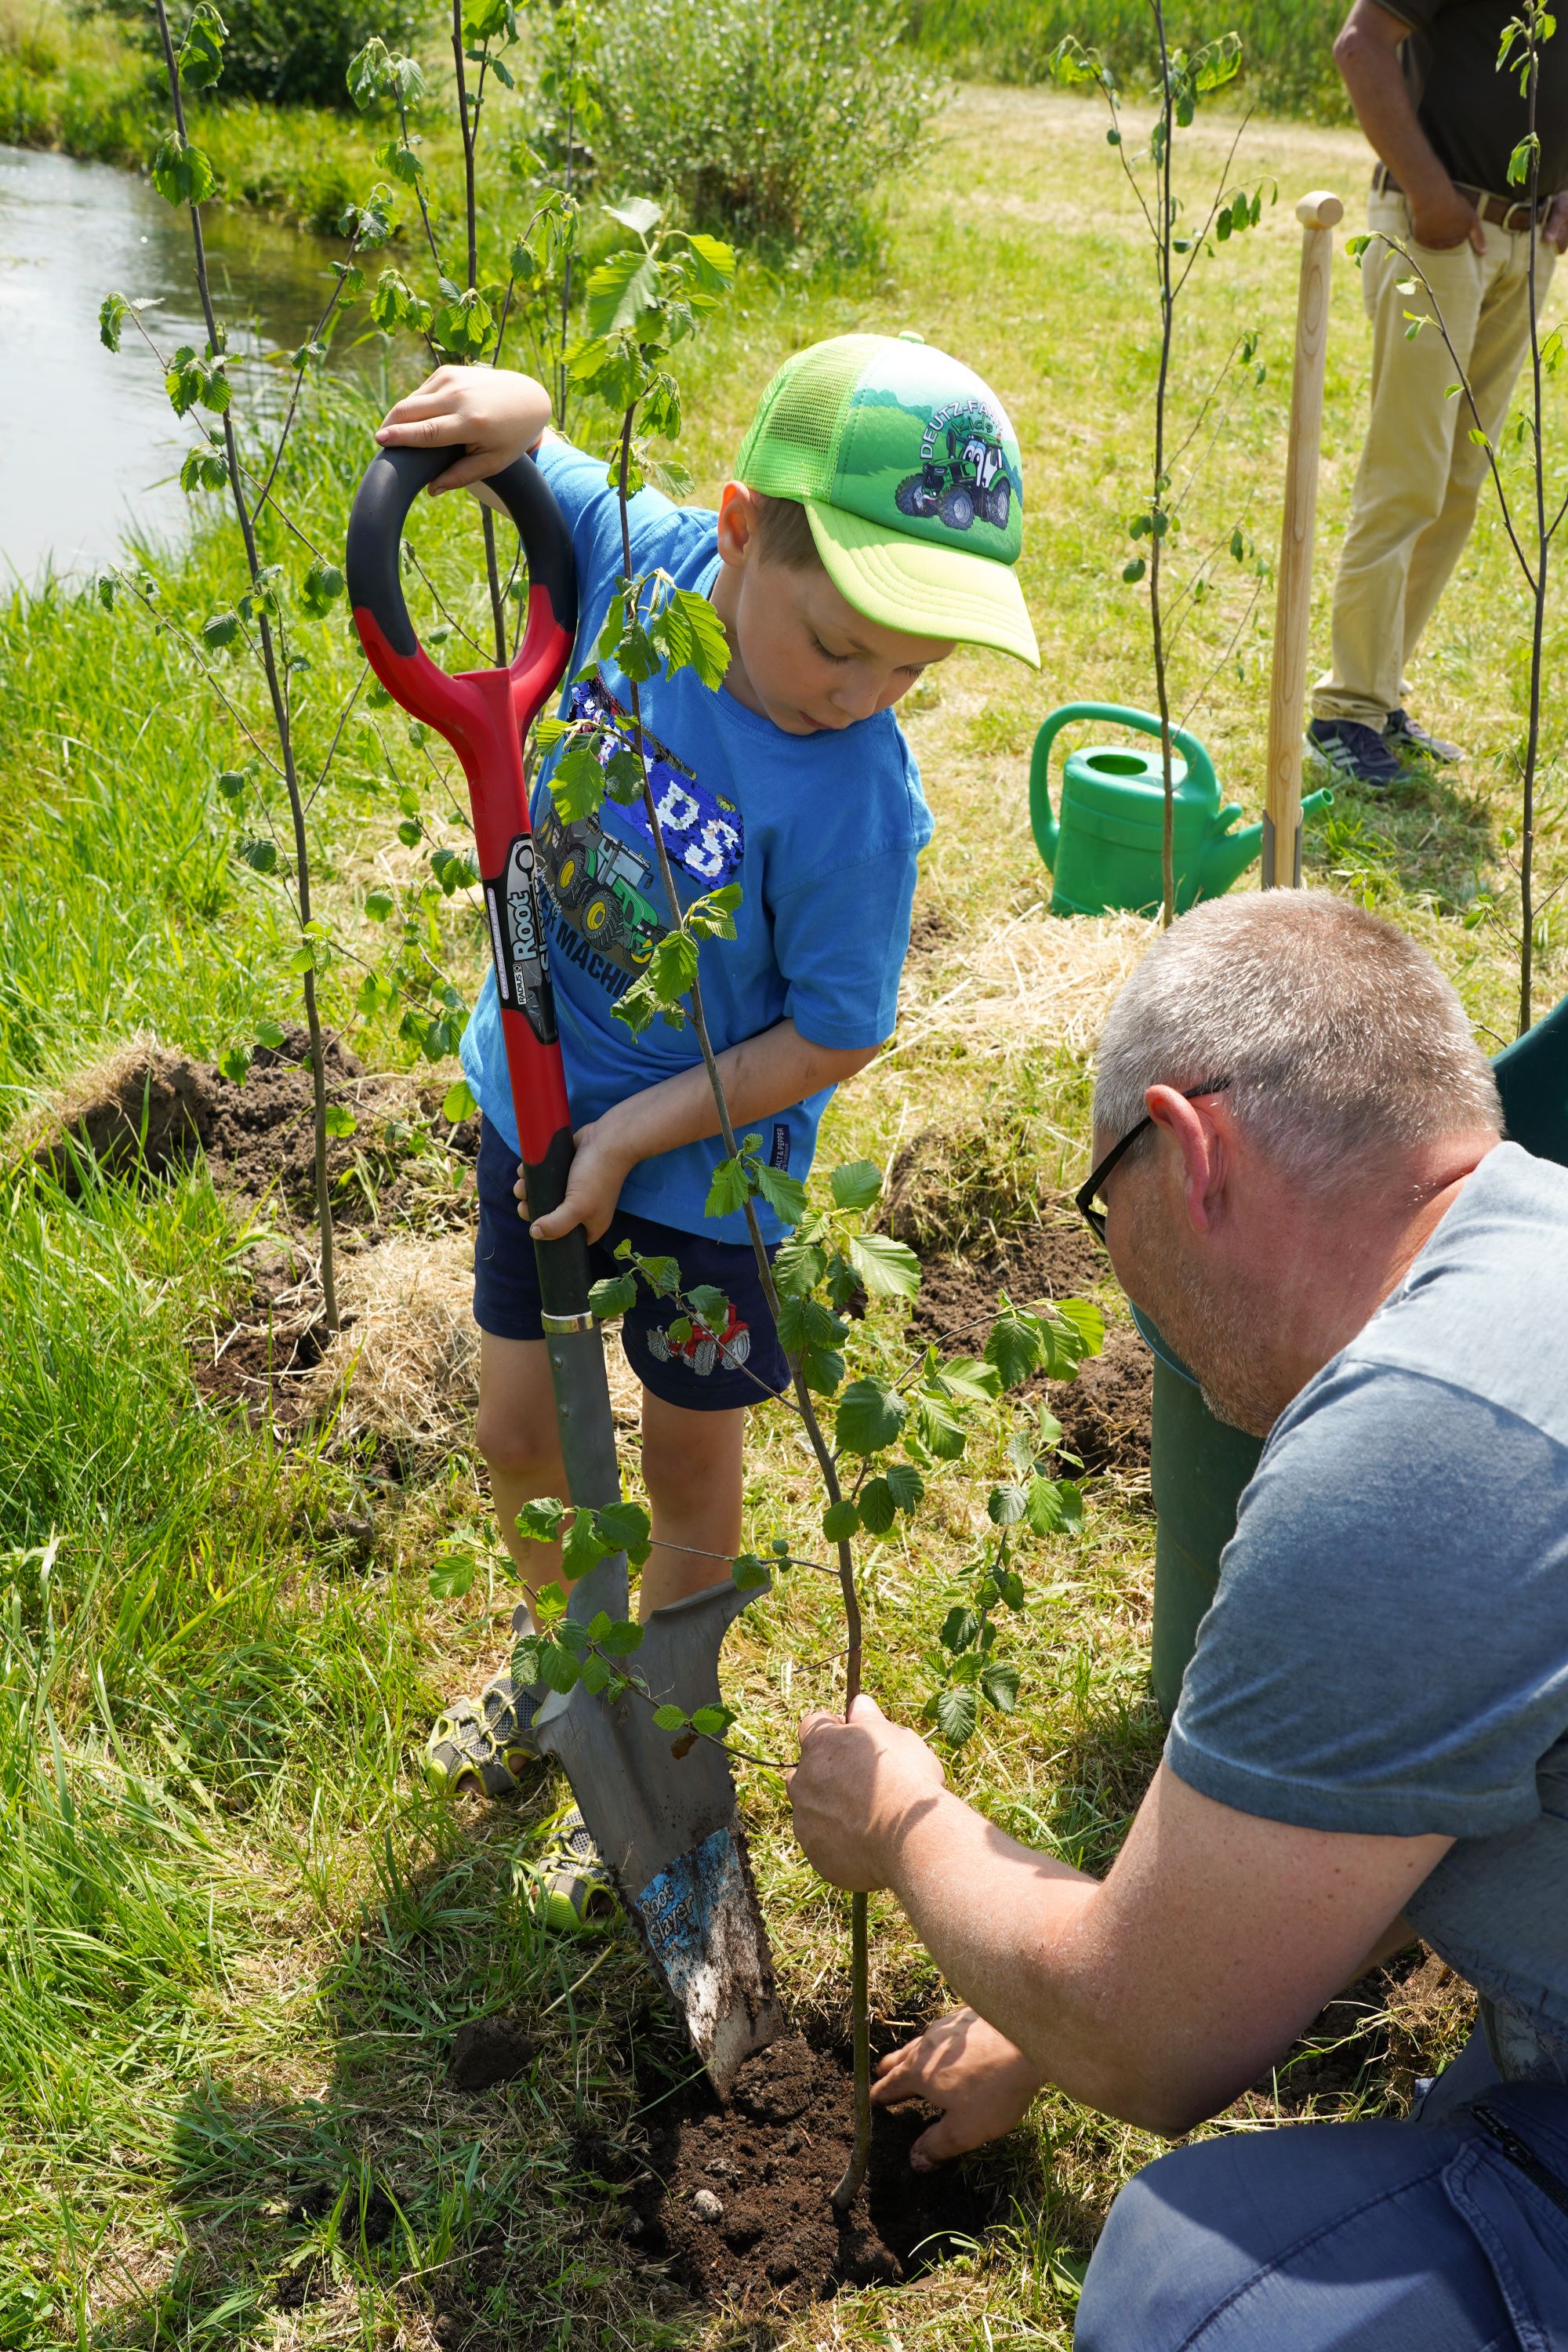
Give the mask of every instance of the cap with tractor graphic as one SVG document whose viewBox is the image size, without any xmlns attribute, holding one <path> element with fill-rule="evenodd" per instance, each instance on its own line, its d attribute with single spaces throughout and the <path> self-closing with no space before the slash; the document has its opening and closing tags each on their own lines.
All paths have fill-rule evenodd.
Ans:
<svg viewBox="0 0 1568 2352">
<path fill-rule="evenodd" d="M 1014 567 L 1021 552 L 1023 486 L 1017 441 L 1003 406 L 976 373 L 909 332 L 897 336 L 850 334 L 818 343 L 785 361 L 765 391 L 737 461 L 737 478 L 750 488 L 803 503 L 823 565 L 847 602 L 872 621 L 903 632 L 993 646 L 1038 667 L 1038 649 Z"/>
</svg>

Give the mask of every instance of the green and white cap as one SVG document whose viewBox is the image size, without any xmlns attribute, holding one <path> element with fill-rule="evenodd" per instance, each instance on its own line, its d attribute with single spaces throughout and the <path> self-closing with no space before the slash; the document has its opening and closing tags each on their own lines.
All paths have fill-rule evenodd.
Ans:
<svg viewBox="0 0 1568 2352">
<path fill-rule="evenodd" d="M 1017 441 L 1002 405 L 977 374 L 912 333 L 890 336 L 858 333 L 821 341 L 787 360 L 767 387 L 737 459 L 737 477 L 747 488 L 803 503 L 824 567 L 854 609 L 888 628 L 995 647 L 1039 667 L 1037 646 L 1015 569 L 1022 546 L 1022 472 Z"/>
</svg>

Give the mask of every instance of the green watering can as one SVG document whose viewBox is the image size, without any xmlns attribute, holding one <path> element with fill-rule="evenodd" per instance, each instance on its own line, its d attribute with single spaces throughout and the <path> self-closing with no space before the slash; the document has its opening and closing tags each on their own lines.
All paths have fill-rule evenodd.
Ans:
<svg viewBox="0 0 1568 2352">
<path fill-rule="evenodd" d="M 1087 701 L 1067 704 L 1048 717 L 1037 736 L 1030 770 L 1031 824 L 1037 845 L 1055 881 L 1050 911 L 1056 915 L 1097 914 L 1120 908 L 1149 912 L 1159 906 L 1163 892 L 1163 776 L 1161 755 L 1121 745 L 1096 745 L 1071 752 L 1065 763 L 1058 819 L 1050 803 L 1049 764 L 1053 741 L 1064 727 L 1096 719 L 1160 739 L 1160 719 L 1136 709 Z M 1190 731 L 1173 726 L 1173 840 L 1177 912 L 1226 890 L 1260 853 L 1262 823 L 1230 830 L 1243 813 L 1237 803 L 1220 805 L 1220 791 L 1209 755 Z M 1331 793 L 1319 790 L 1302 801 L 1303 814 L 1331 803 Z"/>
</svg>

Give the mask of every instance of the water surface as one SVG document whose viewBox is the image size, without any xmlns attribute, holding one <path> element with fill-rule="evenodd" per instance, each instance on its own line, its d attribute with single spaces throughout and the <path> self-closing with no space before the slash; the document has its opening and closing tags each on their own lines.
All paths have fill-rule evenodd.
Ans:
<svg viewBox="0 0 1568 2352">
<path fill-rule="evenodd" d="M 109 291 L 159 302 L 145 320 L 161 352 L 205 341 L 192 266 L 188 213 L 168 206 L 141 176 L 99 163 L 0 144 L 0 584 L 37 581 L 47 567 L 74 573 L 111 557 L 132 525 L 159 538 L 175 534 L 188 507 L 175 478 L 195 434 L 171 412 L 156 362 L 128 320 L 118 356 L 100 343 L 99 305 Z M 256 353 L 290 350 L 305 340 L 331 292 L 331 244 L 268 224 L 245 210 L 211 207 L 203 213 L 215 308 L 234 331 L 232 347 Z M 258 368 L 237 372 L 247 402 Z M 378 362 L 380 339 L 373 337 L 365 364 Z"/>
</svg>

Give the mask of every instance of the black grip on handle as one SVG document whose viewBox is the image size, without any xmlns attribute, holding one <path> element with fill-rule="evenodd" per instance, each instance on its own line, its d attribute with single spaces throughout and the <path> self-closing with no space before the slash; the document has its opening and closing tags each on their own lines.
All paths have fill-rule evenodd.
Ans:
<svg viewBox="0 0 1568 2352">
<path fill-rule="evenodd" d="M 404 525 L 418 492 L 461 455 L 449 446 L 424 449 L 399 447 L 381 450 L 367 470 L 355 499 L 347 532 L 345 575 L 351 605 L 369 611 L 393 651 L 406 657 L 417 651 L 417 640 L 402 587 L 399 551 Z M 559 625 L 574 635 L 576 620 L 575 575 L 569 528 L 535 462 L 525 454 L 487 480 L 487 486 L 501 499 L 521 536 L 531 588 L 544 588 Z"/>
</svg>

